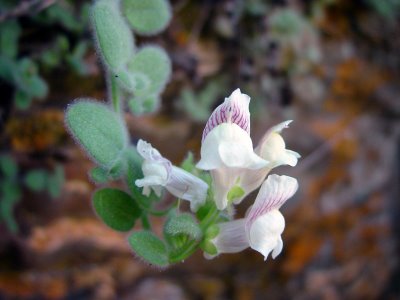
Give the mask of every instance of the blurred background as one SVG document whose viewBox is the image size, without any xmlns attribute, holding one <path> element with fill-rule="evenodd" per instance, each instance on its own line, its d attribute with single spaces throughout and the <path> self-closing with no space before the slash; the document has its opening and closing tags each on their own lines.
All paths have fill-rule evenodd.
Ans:
<svg viewBox="0 0 400 300">
<path fill-rule="evenodd" d="M 171 0 L 174 18 L 165 32 L 152 38 L 138 38 L 138 44 L 157 43 L 169 52 L 173 65 L 173 75 L 162 97 L 162 105 L 159 113 L 138 117 L 126 112 L 126 118 L 133 142 L 140 138 L 146 139 L 178 165 L 189 150 L 198 157 L 203 126 L 212 110 L 236 88 L 251 96 L 252 136 L 256 142 L 269 127 L 287 119 L 293 119 L 292 127 L 283 132 L 288 148 L 300 153 L 303 157 L 295 168 L 280 167 L 272 172 L 296 177 L 301 185 L 299 191 L 282 209 L 286 222 L 283 252 L 277 259 L 264 262 L 262 255 L 250 249 L 238 254 L 223 255 L 213 260 L 205 260 L 200 251 L 183 263 L 161 270 L 147 266 L 131 254 L 124 235 L 110 230 L 97 219 L 91 207 L 91 193 L 97 188 L 88 179 L 87 172 L 93 165 L 66 132 L 62 117 L 68 104 L 78 97 L 89 97 L 104 101 L 107 97 L 103 69 L 94 49 L 88 17 L 90 1 L 43 0 L 15 1 L 0 0 L 0 299 L 400 299 L 399 245 L 400 215 L 400 137 L 400 0 L 202 0 Z M 242 215 L 254 199 L 254 194 L 240 205 L 237 214 Z"/>
</svg>

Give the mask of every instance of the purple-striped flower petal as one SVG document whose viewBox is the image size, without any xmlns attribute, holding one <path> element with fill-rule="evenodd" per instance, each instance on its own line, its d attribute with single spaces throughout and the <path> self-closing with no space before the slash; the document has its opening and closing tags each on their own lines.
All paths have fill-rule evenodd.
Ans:
<svg viewBox="0 0 400 300">
<path fill-rule="evenodd" d="M 203 141 L 210 131 L 222 123 L 232 123 L 236 124 L 250 135 L 250 117 L 249 108 L 250 96 L 241 93 L 240 89 L 236 89 L 228 98 L 225 98 L 225 101 L 214 110 L 205 126 L 203 133 L 202 140 Z"/>
<path fill-rule="evenodd" d="M 283 175 L 281 176 L 274 174 L 269 176 L 261 186 L 260 190 L 256 198 L 255 202 L 250 211 L 247 217 L 247 226 L 251 226 L 252 223 L 259 217 L 273 210 L 277 210 L 290 198 L 294 195 L 298 188 L 298 183 L 296 179 L 292 177 Z"/>
</svg>

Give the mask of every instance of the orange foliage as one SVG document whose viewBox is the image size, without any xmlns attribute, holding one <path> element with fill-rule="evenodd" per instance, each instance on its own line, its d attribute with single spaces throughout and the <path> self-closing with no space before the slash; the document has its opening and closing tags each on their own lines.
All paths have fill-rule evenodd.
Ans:
<svg viewBox="0 0 400 300">
<path fill-rule="evenodd" d="M 108 228 L 98 220 L 94 219 L 73 219 L 65 217 L 45 227 L 35 227 L 28 241 L 27 242 L 31 249 L 38 252 L 53 252 L 65 247 L 65 245 L 73 243 L 86 242 L 92 243 L 98 248 L 128 252 L 129 249 L 123 235 L 116 232 Z"/>
<path fill-rule="evenodd" d="M 339 112 L 344 113 L 345 116 L 352 117 L 360 113 L 370 105 L 371 105 L 370 101 L 372 93 L 389 79 L 389 75 L 368 62 L 358 59 L 353 58 L 346 60 L 337 66 L 335 79 L 331 86 L 331 98 L 326 101 L 326 107 L 328 111 Z"/>
<path fill-rule="evenodd" d="M 44 110 L 28 116 L 20 117 L 11 119 L 6 126 L 6 132 L 11 141 L 11 144 L 14 150 L 22 152 L 42 151 L 59 144 L 66 136 L 63 120 L 63 112 L 56 110 Z"/>
</svg>

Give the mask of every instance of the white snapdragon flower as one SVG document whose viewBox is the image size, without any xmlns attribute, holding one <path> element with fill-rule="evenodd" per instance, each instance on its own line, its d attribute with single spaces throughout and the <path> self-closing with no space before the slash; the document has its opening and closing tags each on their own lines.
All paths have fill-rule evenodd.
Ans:
<svg viewBox="0 0 400 300">
<path fill-rule="evenodd" d="M 272 258 L 276 258 L 281 253 L 283 246 L 281 235 L 285 226 L 285 221 L 283 215 L 279 212 L 279 208 L 290 198 L 294 195 L 298 188 L 297 180 L 291 177 L 287 176 L 270 175 L 262 185 L 254 204 L 245 218 L 218 224 L 219 228 L 219 234 L 211 241 L 215 246 L 217 250 L 217 255 L 221 253 L 234 253 L 239 252 L 249 247 L 259 252 L 264 256 L 265 261 L 272 251 Z"/>
<path fill-rule="evenodd" d="M 268 162 L 267 166 L 263 168 L 255 170 L 243 170 L 240 177 L 240 185 L 244 191 L 244 195 L 233 202 L 236 204 L 240 203 L 243 199 L 245 197 L 260 186 L 269 172 L 274 168 L 283 165 L 296 166 L 298 160 L 301 156 L 296 152 L 286 149 L 286 144 L 280 133 L 283 129 L 288 128 L 292 120 L 288 120 L 270 128 L 263 136 L 255 149 L 255 153 Z"/>
<path fill-rule="evenodd" d="M 152 147 L 151 144 L 139 139 L 137 146 L 138 153 L 144 158 L 144 161 L 142 167 L 144 178 L 136 180 L 135 183 L 138 187 L 143 187 L 143 194 L 148 196 L 152 189 L 159 197 L 164 186 L 170 193 L 179 198 L 190 201 L 190 206 L 192 211 L 197 211 L 199 207 L 203 205 L 206 199 L 208 186 L 204 181 L 182 169 L 172 165 L 172 163 L 161 155 L 158 150 Z"/>
<path fill-rule="evenodd" d="M 228 204 L 227 196 L 229 191 L 235 184 L 238 180 L 242 169 L 259 169 L 267 166 L 268 162 L 263 159 L 254 152 L 253 145 L 250 135 L 250 118 L 249 107 L 250 97 L 242 93 L 237 89 L 220 105 L 212 113 L 204 129 L 201 150 L 201 159 L 196 166 L 200 169 L 209 170 L 213 179 L 216 206 L 221 210 L 226 208 Z"/>
<path fill-rule="evenodd" d="M 242 93 L 237 89 L 219 106 L 212 113 L 204 129 L 201 151 L 201 159 L 196 166 L 201 169 L 210 171 L 212 177 L 216 206 L 221 210 L 226 208 L 229 202 L 228 195 L 230 190 L 235 187 L 239 187 L 242 191 L 242 195 L 232 200 L 236 204 L 240 203 L 244 197 L 259 187 L 271 169 L 280 165 L 296 165 L 299 154 L 285 148 L 285 143 L 280 133 L 291 121 L 282 122 L 268 130 L 254 151 L 250 134 L 250 118 L 249 107 L 250 97 Z"/>
<path fill-rule="evenodd" d="M 201 160 L 198 162 L 197 167 L 204 170 L 212 170 L 224 167 L 239 168 L 248 168 L 255 169 L 266 166 L 267 162 L 254 153 L 252 141 L 250 137 L 250 118 L 249 107 L 250 97 L 242 93 L 237 88 L 222 104 L 217 107 L 211 115 L 204 129 L 203 134 L 201 152 Z"/>
</svg>

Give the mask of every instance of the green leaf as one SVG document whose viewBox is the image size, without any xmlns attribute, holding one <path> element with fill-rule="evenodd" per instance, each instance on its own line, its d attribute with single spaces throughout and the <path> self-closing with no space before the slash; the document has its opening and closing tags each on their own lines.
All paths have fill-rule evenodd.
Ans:
<svg viewBox="0 0 400 300">
<path fill-rule="evenodd" d="M 171 75 L 171 63 L 169 57 L 165 51 L 161 48 L 154 46 L 147 46 L 140 49 L 133 57 L 128 64 L 128 68 L 131 74 L 142 74 L 146 76 L 150 81 L 149 85 L 145 86 L 141 89 L 135 89 L 135 96 L 148 98 L 150 94 L 157 94 L 161 92 L 164 88 Z M 147 99 L 143 99 L 144 101 Z"/>
<path fill-rule="evenodd" d="M 26 80 L 26 90 L 32 97 L 41 99 L 45 98 L 48 93 L 48 86 L 46 82 L 46 81 L 39 76 L 33 76 L 28 79 L 27 77 Z"/>
<path fill-rule="evenodd" d="M 13 211 L 16 202 L 20 200 L 21 196 L 21 191 L 19 187 L 15 182 L 9 181 L 4 181 L 0 183 L 0 196 L 1 194 L 0 203 L 0 219 L 5 221 L 8 230 L 15 233 L 18 231 L 18 226 L 15 220 Z"/>
<path fill-rule="evenodd" d="M 89 172 L 90 174 L 91 179 L 96 183 L 102 184 L 103 183 L 107 182 L 109 178 L 108 172 L 109 171 L 100 167 L 95 167 Z"/>
<path fill-rule="evenodd" d="M 136 219 L 140 217 L 141 211 L 140 209 L 133 199 L 126 193 L 117 189 L 105 188 L 95 192 L 93 199 L 93 205 L 97 214 L 104 223 L 114 230 L 123 231 L 128 231 L 132 229 L 135 223 Z"/>
<path fill-rule="evenodd" d="M 227 89 L 227 81 L 225 77 L 216 77 L 211 81 L 200 91 L 196 94 L 191 88 L 184 88 L 181 93 L 180 98 L 180 104 L 183 109 L 190 115 L 190 117 L 196 121 L 203 122 L 207 121 L 212 111 L 214 102 L 222 95 L 223 95 L 223 91 Z"/>
<path fill-rule="evenodd" d="M 150 80 L 145 74 L 137 72 L 136 73 L 128 71 L 129 70 L 121 70 L 121 71 L 115 74 L 116 79 L 120 86 L 129 92 L 136 92 L 136 91 L 148 89 L 150 85 Z"/>
<path fill-rule="evenodd" d="M 52 198 L 56 198 L 60 197 L 63 185 L 65 180 L 63 167 L 61 165 L 57 165 L 55 169 L 53 174 L 48 177 L 47 190 L 50 195 Z"/>
<path fill-rule="evenodd" d="M 38 74 L 37 66 L 30 58 L 25 58 L 18 62 L 18 66 L 14 71 L 14 80 L 18 87 L 24 92 L 31 97 L 40 98 L 44 98 L 48 92 L 48 88 L 47 84 Z"/>
<path fill-rule="evenodd" d="M 168 258 L 169 254 L 166 247 L 165 243 L 150 231 L 139 231 L 134 233 L 127 239 L 134 252 L 145 261 L 153 265 L 162 267 L 166 267 L 169 262 Z"/>
<path fill-rule="evenodd" d="M 74 10 L 72 6 L 66 1 L 62 1 L 61 3 L 57 3 L 51 6 L 43 12 L 46 13 L 47 20 L 47 24 L 52 24 L 57 23 L 62 25 L 62 26 L 70 31 L 78 32 L 82 30 L 85 24 L 82 20 L 79 19 L 74 16 Z"/>
<path fill-rule="evenodd" d="M 140 155 L 135 147 L 130 147 L 126 152 L 128 164 L 126 179 L 127 179 L 127 184 L 131 192 L 135 199 L 142 197 L 144 197 L 142 193 L 142 188 L 136 186 L 135 182 L 138 178 L 139 179 L 143 178 L 143 174 L 142 169 L 143 158 Z"/>
<path fill-rule="evenodd" d="M 21 28 L 16 20 L 8 20 L 10 21 L 3 22 L 0 27 L 0 54 L 12 59 L 16 58 L 18 51 L 18 42 L 21 32 Z"/>
<path fill-rule="evenodd" d="M 30 171 L 26 174 L 24 182 L 25 182 L 26 186 L 32 190 L 37 192 L 42 190 L 45 189 L 47 183 L 48 175 L 46 171 L 42 170 L 34 170 Z"/>
<path fill-rule="evenodd" d="M 82 146 L 95 161 L 103 167 L 107 169 L 115 165 L 121 158 L 123 152 L 128 144 L 128 133 L 121 117 L 107 106 L 102 104 L 89 101 L 82 100 L 69 106 L 66 113 L 66 122 L 72 135 Z"/>
<path fill-rule="evenodd" d="M 21 191 L 20 187 L 16 182 L 8 180 L 5 180 L 7 181 L 1 182 L 0 188 L 0 192 L 4 200 L 5 201 L 14 204 L 20 200 L 21 196 Z"/>
<path fill-rule="evenodd" d="M 214 201 L 210 201 L 210 200 L 206 202 L 205 205 L 201 206 L 196 213 L 196 216 L 198 220 L 202 221 L 208 215 L 211 210 L 215 209 L 215 205 Z"/>
<path fill-rule="evenodd" d="M 85 41 L 78 43 L 78 44 L 74 49 L 72 53 L 66 55 L 66 59 L 67 63 L 71 66 L 74 71 L 81 75 L 87 75 L 89 71 L 89 67 L 87 63 L 85 62 L 84 58 L 89 46 L 87 42 Z"/>
<path fill-rule="evenodd" d="M 169 2 L 166 0 L 123 0 L 122 4 L 123 12 L 132 28 L 138 33 L 144 35 L 151 35 L 156 34 L 162 31 L 166 28 L 169 23 L 171 19 L 171 10 Z"/>
<path fill-rule="evenodd" d="M 174 239 L 176 238 L 180 239 L 183 236 L 193 240 L 198 240 L 202 237 L 202 232 L 199 226 L 191 214 L 185 213 L 184 214 L 172 215 L 165 224 L 164 229 L 164 235 L 169 242 L 173 245 L 174 243 Z"/>
<path fill-rule="evenodd" d="M 18 166 L 12 157 L 8 155 L 1 155 L 0 158 L 0 169 L 4 176 L 8 178 L 14 178 L 17 176 L 18 170 Z"/>
<path fill-rule="evenodd" d="M 161 101 L 158 95 L 147 95 L 149 96 L 139 97 L 134 97 L 133 99 L 129 100 L 128 105 L 131 111 L 134 115 L 139 115 L 151 113 L 155 112 L 159 107 Z"/>
<path fill-rule="evenodd" d="M 134 54 L 134 41 L 132 33 L 128 25 L 120 14 L 118 6 L 118 1 L 100 0 L 95 2 L 92 13 L 92 19 L 96 35 L 96 39 L 103 58 L 106 63 L 111 70 L 116 71 L 125 66 Z"/>
<path fill-rule="evenodd" d="M 188 153 L 185 159 L 181 164 L 181 168 L 190 173 L 191 173 L 195 170 L 195 166 L 196 164 L 194 160 L 194 156 L 192 152 L 188 152 Z"/>
<path fill-rule="evenodd" d="M 32 101 L 32 100 L 31 96 L 27 94 L 23 91 L 19 90 L 18 89 L 15 93 L 14 99 L 16 107 L 19 109 L 24 110 L 28 109 Z"/>
<path fill-rule="evenodd" d="M 128 100 L 128 105 L 132 113 L 133 114 L 138 116 L 143 114 L 145 113 L 144 109 L 143 104 L 141 101 L 141 99 L 135 98 Z"/>
<path fill-rule="evenodd" d="M 5 56 L 0 54 L 0 77 L 6 81 L 7 82 L 14 85 L 15 83 L 15 77 L 14 75 L 15 71 L 14 71 L 17 67 L 15 61 Z"/>
<path fill-rule="evenodd" d="M 112 166 L 110 170 L 109 171 L 109 176 L 114 180 L 119 179 L 125 171 L 126 170 L 125 166 L 125 162 L 119 161 L 113 166 Z"/>
<path fill-rule="evenodd" d="M 269 27 L 272 34 L 276 34 L 277 37 L 283 38 L 288 37 L 292 37 L 299 33 L 299 32 L 304 26 L 305 18 L 293 9 L 288 8 L 284 9 L 277 10 L 272 14 L 268 20 Z"/>
</svg>

